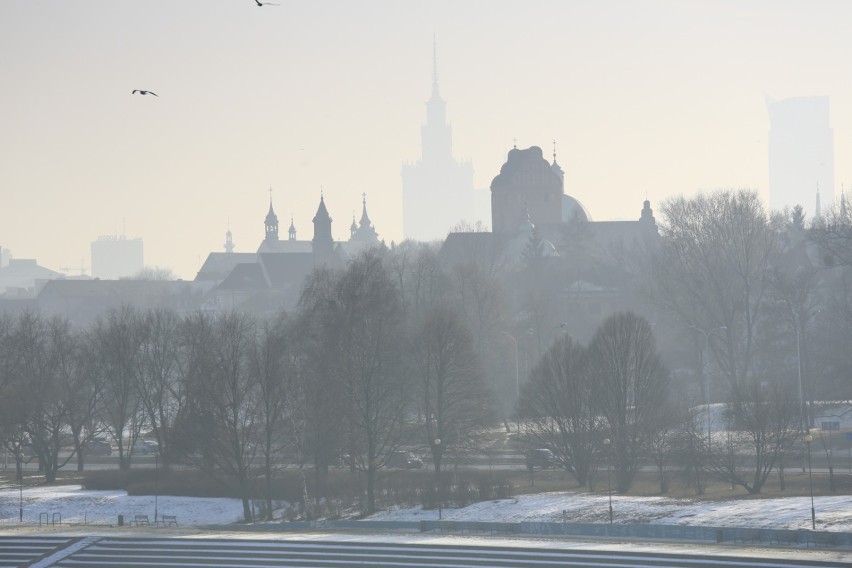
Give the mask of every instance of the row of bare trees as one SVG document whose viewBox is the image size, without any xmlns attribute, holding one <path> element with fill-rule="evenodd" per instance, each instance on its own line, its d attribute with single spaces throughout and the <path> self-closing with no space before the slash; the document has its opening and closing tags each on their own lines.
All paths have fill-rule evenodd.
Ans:
<svg viewBox="0 0 852 568">
<path fill-rule="evenodd" d="M 130 468 L 136 442 L 142 438 L 155 441 L 161 466 L 168 469 L 175 462 L 193 465 L 235 488 L 243 501 L 245 518 L 251 518 L 250 498 L 261 480 L 269 501 L 275 472 L 286 463 L 313 467 L 321 491 L 330 466 L 338 464 L 345 453 L 350 467 L 365 472 L 367 513 L 375 509 L 375 484 L 388 459 L 403 446 L 430 450 L 437 473 L 445 456 L 465 452 L 494 417 L 492 400 L 473 339 L 453 298 L 448 276 L 434 264 L 430 295 L 404 296 L 401 288 L 424 276 L 394 264 L 388 251 L 374 250 L 352 261 L 344 270 L 316 270 L 306 285 L 299 310 L 263 321 L 244 313 L 181 314 L 165 309 L 138 310 L 128 306 L 108 312 L 88 329 L 73 329 L 67 321 L 32 313 L 0 318 L 0 356 L 3 360 L 0 388 L 1 441 L 21 465 L 34 452 L 49 482 L 55 480 L 58 469 L 75 456 L 82 471 L 88 443 L 104 435 L 118 451 L 119 467 Z M 420 268 L 434 259 L 430 250 L 417 253 Z"/>
</svg>

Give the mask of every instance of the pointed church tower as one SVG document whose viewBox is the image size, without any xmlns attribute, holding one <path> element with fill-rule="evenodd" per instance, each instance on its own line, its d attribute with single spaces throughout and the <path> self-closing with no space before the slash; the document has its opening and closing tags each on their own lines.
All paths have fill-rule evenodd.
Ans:
<svg viewBox="0 0 852 568">
<path fill-rule="evenodd" d="M 334 244 L 331 229 L 332 220 L 324 202 L 324 198 L 321 193 L 321 199 L 315 217 L 313 218 L 314 230 L 314 234 L 312 242 L 315 264 L 324 264 L 329 262 L 333 256 L 333 250 Z"/>
<path fill-rule="evenodd" d="M 268 241 L 278 241 L 278 219 L 273 208 L 271 194 L 271 187 L 270 189 L 270 201 L 269 210 L 264 222 L 265 228 L 265 239 Z"/>
<path fill-rule="evenodd" d="M 232 233 L 229 227 L 226 233 L 226 241 L 224 247 L 226 254 L 230 254 L 233 253 L 234 245 L 232 237 Z"/>
<path fill-rule="evenodd" d="M 366 205 L 366 195 L 365 192 L 362 196 L 362 213 L 358 228 L 356 226 L 353 218 L 352 232 L 350 240 L 355 241 L 359 241 L 368 244 L 376 244 L 379 242 L 377 233 L 368 215 Z"/>
<path fill-rule="evenodd" d="M 295 229 L 293 218 L 291 214 L 291 224 L 288 230 L 288 234 L 290 242 L 291 241 L 295 241 L 296 239 L 296 227 Z"/>
</svg>

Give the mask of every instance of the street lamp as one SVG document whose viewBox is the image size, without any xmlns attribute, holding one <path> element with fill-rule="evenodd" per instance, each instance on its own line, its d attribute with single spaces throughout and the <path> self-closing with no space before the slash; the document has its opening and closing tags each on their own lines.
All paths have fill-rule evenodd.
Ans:
<svg viewBox="0 0 852 568">
<path fill-rule="evenodd" d="M 604 446 L 607 459 L 607 478 L 608 490 L 609 512 L 609 523 L 612 524 L 613 522 L 613 512 L 611 494 L 610 469 L 610 439 L 606 437 L 603 441 Z"/>
<path fill-rule="evenodd" d="M 809 434 L 804 437 L 804 441 L 807 447 L 808 465 L 809 475 L 809 479 L 811 502 L 812 529 L 815 530 L 815 512 L 813 490 L 813 484 L 811 462 L 811 454 L 810 445 L 812 441 L 813 437 Z"/>
<path fill-rule="evenodd" d="M 23 521 L 23 500 L 22 496 L 23 484 L 23 470 L 21 466 L 19 477 L 19 522 L 22 523 Z"/>
<path fill-rule="evenodd" d="M 155 526 L 157 526 L 158 518 L 158 494 L 159 490 L 158 485 L 158 470 L 159 452 L 159 448 L 155 454 L 155 509 L 154 514 Z"/>
<path fill-rule="evenodd" d="M 710 336 L 716 331 L 726 331 L 728 326 L 720 326 L 709 331 L 694 325 L 690 325 L 690 328 L 700 332 L 704 338 L 701 350 L 701 372 L 705 385 L 705 419 L 707 423 L 707 443 L 708 451 L 710 451 L 712 441 L 711 434 L 710 403 L 710 385 L 709 374 L 707 370 L 705 350 L 709 343 Z"/>
<path fill-rule="evenodd" d="M 442 504 L 440 492 L 440 466 L 437 467 L 435 472 L 436 476 L 436 494 L 438 502 L 438 506 L 439 520 L 443 519 L 442 518 Z M 433 443 L 436 448 L 436 454 L 439 454 L 440 450 L 441 440 L 440 438 L 435 438 Z"/>
<path fill-rule="evenodd" d="M 515 364 L 516 386 L 516 399 L 519 403 L 520 399 L 519 372 L 519 356 L 518 343 L 516 338 L 512 335 L 505 331 L 501 334 L 511 339 L 514 347 L 515 355 Z M 520 410 L 518 413 L 518 421 L 517 423 L 518 435 L 520 435 Z"/>
<path fill-rule="evenodd" d="M 512 340 L 515 352 L 516 389 L 516 393 L 518 400 L 520 396 L 519 387 L 519 358 L 518 343 L 516 338 L 512 335 L 507 332 L 502 332 L 502 335 Z"/>
</svg>

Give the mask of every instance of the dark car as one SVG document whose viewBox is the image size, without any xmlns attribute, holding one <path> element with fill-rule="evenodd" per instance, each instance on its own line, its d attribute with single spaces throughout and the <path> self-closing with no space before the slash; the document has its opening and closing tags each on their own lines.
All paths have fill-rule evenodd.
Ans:
<svg viewBox="0 0 852 568">
<path fill-rule="evenodd" d="M 551 450 L 543 448 L 528 450 L 525 454 L 527 469 L 532 470 L 535 468 L 544 469 L 557 467 L 557 461 L 556 457 Z"/>
<path fill-rule="evenodd" d="M 84 443 L 83 450 L 84 455 L 97 456 L 109 456 L 112 452 L 112 446 L 105 440 L 94 439 Z"/>
<path fill-rule="evenodd" d="M 385 465 L 390 468 L 413 469 L 417 469 L 421 468 L 423 464 L 422 460 L 411 452 L 403 451 L 396 451 L 389 454 Z"/>
</svg>

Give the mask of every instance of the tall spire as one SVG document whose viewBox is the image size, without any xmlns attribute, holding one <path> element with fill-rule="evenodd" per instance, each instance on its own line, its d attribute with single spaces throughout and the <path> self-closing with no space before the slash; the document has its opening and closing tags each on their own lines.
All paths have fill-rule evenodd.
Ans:
<svg viewBox="0 0 852 568">
<path fill-rule="evenodd" d="M 433 85 L 432 83 L 433 91 L 433 96 L 439 96 L 438 75 L 437 53 L 436 40 L 436 36 L 433 32 Z"/>
<path fill-rule="evenodd" d="M 230 229 L 230 224 L 228 221 L 228 228 L 226 234 L 226 241 L 224 245 L 225 253 L 229 254 L 233 253 L 234 245 L 232 237 L 232 233 Z"/>
<path fill-rule="evenodd" d="M 563 192 L 564 190 L 564 172 L 557 162 L 556 157 L 556 141 L 554 138 L 553 143 L 553 160 L 551 168 L 554 173 L 558 176 L 560 180 L 563 184 Z"/>
<path fill-rule="evenodd" d="M 332 221 L 324 202 L 324 197 L 321 191 L 321 199 L 316 213 L 313 219 L 314 229 L 314 235 L 312 241 L 312 245 L 315 263 L 324 264 L 330 261 L 333 253 L 334 244 L 331 227 Z"/>
<path fill-rule="evenodd" d="M 272 201 L 272 188 L 270 187 L 269 191 L 270 193 L 269 210 L 264 222 L 265 226 L 265 236 L 266 240 L 271 240 L 278 241 L 278 218 L 274 211 Z"/>
</svg>

